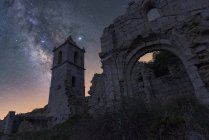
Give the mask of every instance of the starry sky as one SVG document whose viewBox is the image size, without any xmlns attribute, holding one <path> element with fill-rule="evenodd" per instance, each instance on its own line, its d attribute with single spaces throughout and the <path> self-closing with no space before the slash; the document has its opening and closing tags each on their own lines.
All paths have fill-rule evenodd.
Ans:
<svg viewBox="0 0 209 140">
<path fill-rule="evenodd" d="M 88 92 L 91 80 L 94 73 L 99 73 L 102 71 L 98 52 L 100 52 L 100 38 L 105 27 L 112 23 L 114 18 L 124 13 L 128 5 L 129 0 L 0 0 L 0 120 L 6 115 L 8 111 L 15 111 L 18 113 L 22 113 L 30 111 L 36 108 L 40 108 L 47 104 L 48 100 L 51 72 L 50 70 L 52 62 L 52 50 L 55 46 L 59 46 L 70 34 L 78 45 L 86 49 L 86 54 L 85 58 L 86 64 L 86 93 Z"/>
</svg>

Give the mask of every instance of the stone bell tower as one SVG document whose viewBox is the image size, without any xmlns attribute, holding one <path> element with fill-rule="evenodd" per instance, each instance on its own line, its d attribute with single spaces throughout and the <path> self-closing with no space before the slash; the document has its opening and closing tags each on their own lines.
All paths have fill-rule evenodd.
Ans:
<svg viewBox="0 0 209 140">
<path fill-rule="evenodd" d="M 82 112 L 83 108 L 83 100 L 85 97 L 84 75 L 84 56 L 85 50 L 78 47 L 74 41 L 72 40 L 71 35 L 63 44 L 53 50 L 54 55 L 52 71 L 51 85 L 50 90 L 49 101 L 48 106 L 49 116 L 53 117 L 56 123 L 60 123 L 64 121 L 69 118 L 69 117 Z"/>
</svg>

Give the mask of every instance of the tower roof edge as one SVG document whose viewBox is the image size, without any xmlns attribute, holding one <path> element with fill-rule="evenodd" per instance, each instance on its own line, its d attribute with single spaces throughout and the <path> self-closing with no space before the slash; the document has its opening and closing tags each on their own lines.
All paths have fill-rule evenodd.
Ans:
<svg viewBox="0 0 209 140">
<path fill-rule="evenodd" d="M 72 36 L 70 35 L 65 42 L 57 47 L 54 48 L 53 51 L 54 52 L 60 48 L 61 47 L 67 44 L 69 44 L 77 48 L 83 52 L 85 53 L 85 49 L 84 48 L 80 48 L 72 38 Z"/>
</svg>

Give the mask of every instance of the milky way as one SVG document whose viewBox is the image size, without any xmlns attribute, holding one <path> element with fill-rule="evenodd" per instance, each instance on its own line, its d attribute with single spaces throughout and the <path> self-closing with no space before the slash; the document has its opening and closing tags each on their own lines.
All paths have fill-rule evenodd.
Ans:
<svg viewBox="0 0 209 140">
<path fill-rule="evenodd" d="M 40 107 L 47 103 L 48 91 L 50 83 L 50 77 L 51 71 L 50 71 L 52 60 L 52 49 L 60 44 L 70 35 L 71 35 L 78 45 L 86 49 L 86 86 L 88 91 L 90 81 L 94 73 L 101 72 L 100 65 L 100 61 L 97 53 L 100 52 L 100 36 L 101 38 L 103 28 L 112 22 L 114 18 L 123 13 L 127 6 L 128 0 L 0 0 L 0 119 L 7 111 L 12 110 L 12 106 L 17 112 L 23 112 L 33 108 L 31 107 Z M 24 108 L 24 106 L 28 106 L 30 103 L 31 108 Z"/>
</svg>

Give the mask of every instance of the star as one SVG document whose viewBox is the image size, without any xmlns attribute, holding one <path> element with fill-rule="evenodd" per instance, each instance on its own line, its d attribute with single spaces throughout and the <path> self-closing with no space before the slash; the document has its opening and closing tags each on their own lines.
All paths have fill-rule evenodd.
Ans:
<svg viewBox="0 0 209 140">
<path fill-rule="evenodd" d="M 78 41 L 82 41 L 84 39 L 82 38 L 84 37 L 80 36 L 76 39 L 78 39 Z"/>
<path fill-rule="evenodd" d="M 41 43 L 45 43 L 46 41 L 45 40 L 41 40 Z"/>
</svg>

